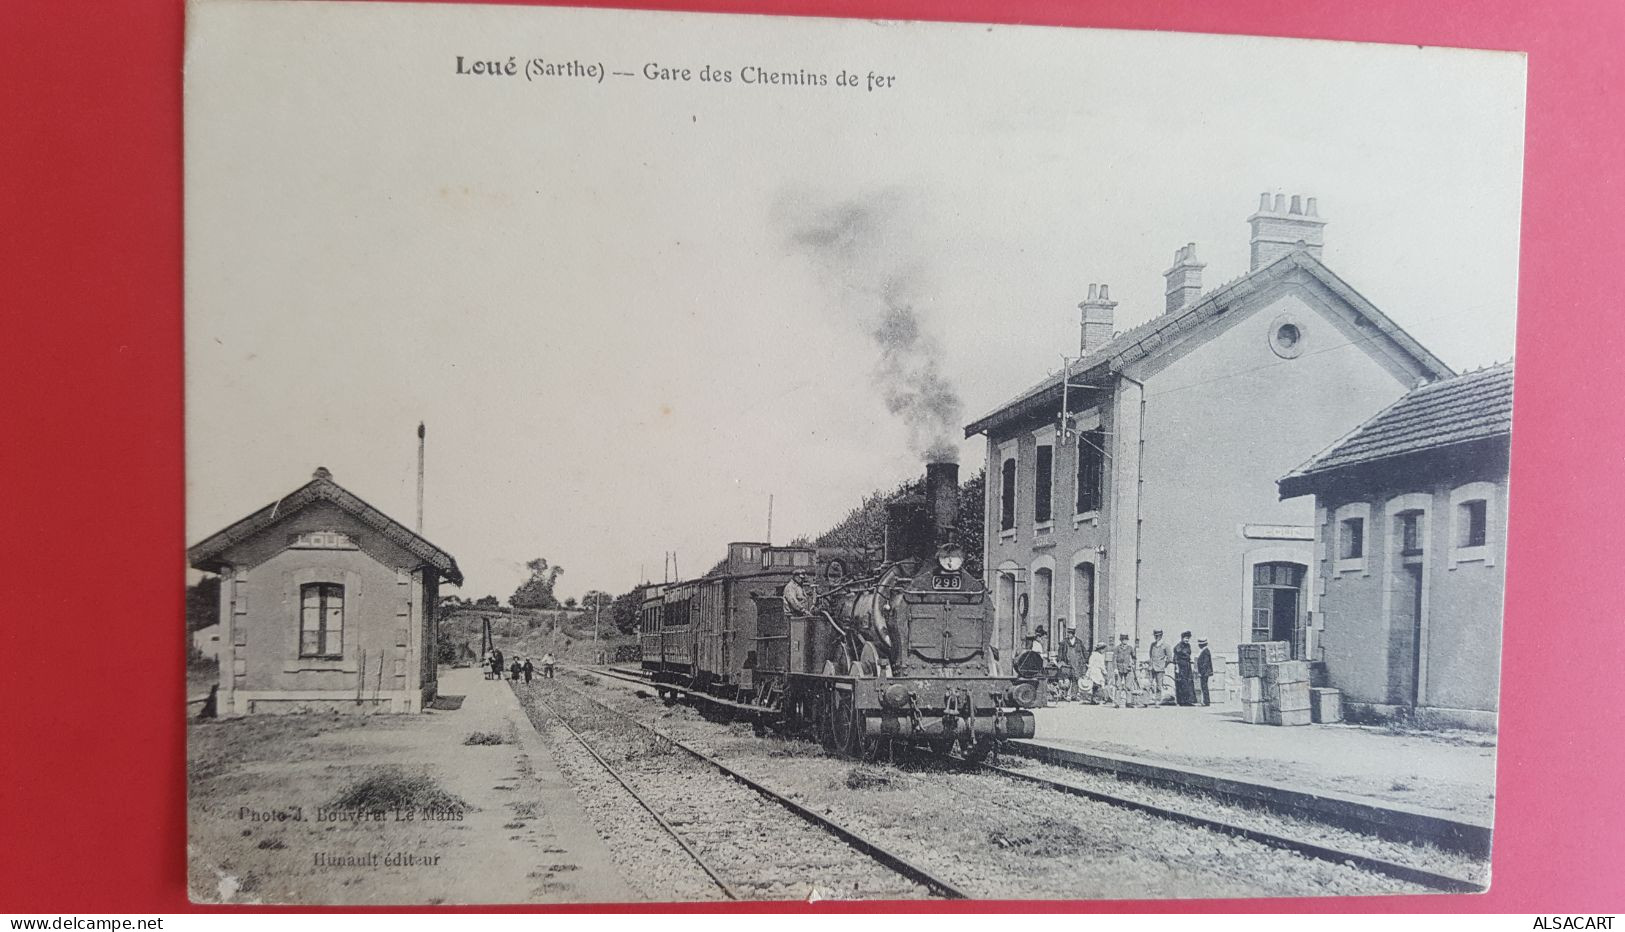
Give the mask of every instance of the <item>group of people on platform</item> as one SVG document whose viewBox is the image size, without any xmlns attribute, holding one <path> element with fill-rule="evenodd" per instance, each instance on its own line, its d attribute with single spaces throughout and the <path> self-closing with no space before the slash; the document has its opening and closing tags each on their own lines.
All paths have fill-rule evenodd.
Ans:
<svg viewBox="0 0 1625 932">
<path fill-rule="evenodd" d="M 556 661 L 549 651 L 540 658 L 539 664 L 533 663 L 530 658 L 515 656 L 505 665 L 505 657 L 500 649 L 494 648 L 485 652 L 482 661 L 486 679 L 500 681 L 508 679 L 530 683 L 539 665 L 543 676 L 547 678 L 554 678 Z"/>
<path fill-rule="evenodd" d="M 1161 705 L 1171 696 L 1177 706 L 1211 705 L 1209 681 L 1213 673 L 1213 659 L 1206 639 L 1198 639 L 1193 648 L 1191 631 L 1182 632 L 1178 643 L 1170 647 L 1161 629 L 1154 630 L 1143 674 L 1139 660 L 1139 641 L 1131 642 L 1128 634 L 1119 635 L 1118 643 L 1110 649 L 1102 642 L 1091 647 L 1078 636 L 1076 626 L 1068 626 L 1066 636 L 1056 647 L 1052 659 L 1047 652 L 1049 631 L 1040 624 L 1027 636 L 1029 651 L 1037 654 L 1045 670 L 1053 659 L 1054 675 L 1049 679 L 1057 701 L 1111 703 L 1121 707 L 1134 704 L 1133 696 L 1144 693 L 1152 705 Z"/>
</svg>

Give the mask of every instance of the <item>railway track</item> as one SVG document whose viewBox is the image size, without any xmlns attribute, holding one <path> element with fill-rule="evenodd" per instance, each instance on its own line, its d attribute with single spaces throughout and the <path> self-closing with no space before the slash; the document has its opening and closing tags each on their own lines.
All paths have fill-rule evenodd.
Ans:
<svg viewBox="0 0 1625 932">
<path fill-rule="evenodd" d="M 782 898 L 814 881 L 831 895 L 885 900 L 922 897 L 965 898 L 965 892 L 853 830 L 778 793 L 711 756 L 593 698 L 554 681 L 557 693 L 551 700 L 537 696 L 524 697 L 554 719 L 614 779 L 709 878 L 725 898 L 739 900 Z M 615 728 L 634 730 L 676 753 L 655 753 L 659 763 L 649 768 L 649 754 L 624 756 L 619 767 L 612 760 Z M 705 790 L 697 791 L 694 782 L 709 777 Z M 802 827 L 800 834 L 785 826 L 786 819 Z"/>
<path fill-rule="evenodd" d="M 1078 797 L 1286 850 L 1305 857 L 1351 866 L 1440 892 L 1461 893 L 1482 891 L 1486 885 L 1480 881 L 1339 847 L 1311 838 L 1300 837 L 1195 812 L 1179 803 L 1200 802 L 1199 795 L 1164 787 L 1168 802 L 1160 802 L 1107 792 L 994 764 L 959 762 L 965 772 L 985 772 L 1066 795 Z M 629 682 L 651 685 L 647 679 L 627 671 L 595 668 L 594 673 Z M 1086 770 L 1053 764 L 1064 769 Z"/>
</svg>

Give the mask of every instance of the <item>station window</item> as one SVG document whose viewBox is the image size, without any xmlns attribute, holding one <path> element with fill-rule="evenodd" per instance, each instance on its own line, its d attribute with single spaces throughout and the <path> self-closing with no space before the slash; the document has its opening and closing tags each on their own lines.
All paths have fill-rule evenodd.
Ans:
<svg viewBox="0 0 1625 932">
<path fill-rule="evenodd" d="M 344 604 L 345 594 L 343 585 L 331 583 L 313 583 L 301 585 L 300 658 L 336 658 L 342 656 L 343 646 Z"/>
<path fill-rule="evenodd" d="M 1003 461 L 1001 476 L 1001 511 L 1000 526 L 1001 530 L 1012 530 L 1015 526 L 1015 517 L 1017 465 L 1015 458 L 1008 458 Z"/>
<path fill-rule="evenodd" d="M 1343 560 L 1353 560 L 1363 558 L 1364 554 L 1364 518 L 1357 517 L 1343 519 L 1340 524 L 1338 559 Z"/>
<path fill-rule="evenodd" d="M 1036 447 L 1035 466 L 1035 522 L 1041 524 L 1052 521 L 1053 463 L 1053 445 L 1043 444 Z"/>
<path fill-rule="evenodd" d="M 1423 553 L 1423 546 L 1421 526 L 1423 512 L 1415 510 L 1400 513 L 1397 517 L 1401 542 L 1401 556 L 1417 556 Z"/>
<path fill-rule="evenodd" d="M 1079 436 L 1077 452 L 1077 492 L 1074 513 L 1083 514 L 1099 511 L 1101 505 L 1105 454 L 1104 450 L 1105 436 L 1103 429 L 1098 428 L 1082 432 Z"/>
<path fill-rule="evenodd" d="M 1475 499 L 1462 502 L 1457 506 L 1457 547 L 1480 547 L 1485 545 L 1487 533 L 1487 502 L 1483 499 Z"/>
</svg>

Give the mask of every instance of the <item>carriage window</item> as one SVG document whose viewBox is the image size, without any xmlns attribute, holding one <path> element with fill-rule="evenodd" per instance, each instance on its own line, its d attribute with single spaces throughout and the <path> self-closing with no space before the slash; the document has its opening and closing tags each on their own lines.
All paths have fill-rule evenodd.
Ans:
<svg viewBox="0 0 1625 932">
<path fill-rule="evenodd" d="M 300 657 L 336 658 L 343 656 L 344 586 L 331 583 L 313 583 L 301 585 Z"/>
</svg>

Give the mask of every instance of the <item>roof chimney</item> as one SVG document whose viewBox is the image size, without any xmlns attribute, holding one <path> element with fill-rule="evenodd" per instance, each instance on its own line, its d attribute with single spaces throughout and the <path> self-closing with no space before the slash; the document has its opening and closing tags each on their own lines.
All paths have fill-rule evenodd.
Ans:
<svg viewBox="0 0 1625 932">
<path fill-rule="evenodd" d="M 1201 274 L 1205 264 L 1197 261 L 1195 253 L 1195 243 L 1190 243 L 1176 251 L 1172 267 L 1165 271 L 1166 289 L 1166 303 L 1165 312 L 1172 312 L 1181 309 L 1196 300 L 1201 295 Z"/>
<path fill-rule="evenodd" d="M 1289 205 L 1285 195 L 1275 194 L 1272 201 L 1270 193 L 1266 192 L 1261 195 L 1258 211 L 1248 218 L 1251 229 L 1251 270 L 1256 270 L 1297 249 L 1303 249 L 1319 260 L 1322 252 L 1325 221 L 1318 217 L 1317 198 L 1292 195 Z"/>
<path fill-rule="evenodd" d="M 1114 329 L 1114 310 L 1117 304 L 1109 298 L 1109 286 L 1105 284 L 1089 284 L 1088 289 L 1088 298 L 1078 306 L 1082 312 L 1081 327 L 1080 354 L 1086 356 L 1097 350 L 1111 339 Z"/>
</svg>

